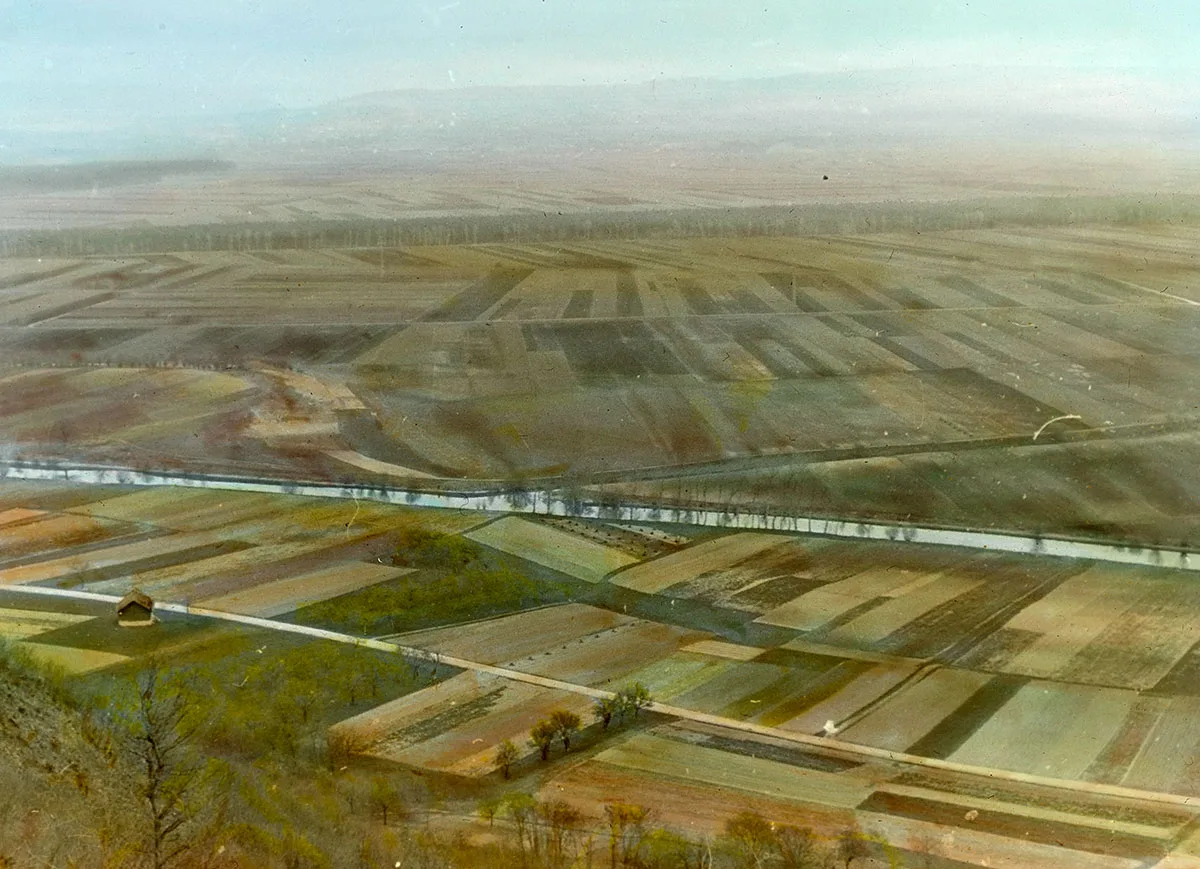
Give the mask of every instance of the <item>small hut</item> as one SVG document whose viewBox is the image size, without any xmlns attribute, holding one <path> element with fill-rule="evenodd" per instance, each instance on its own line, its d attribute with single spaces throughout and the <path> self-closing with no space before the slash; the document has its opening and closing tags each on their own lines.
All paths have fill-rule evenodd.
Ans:
<svg viewBox="0 0 1200 869">
<path fill-rule="evenodd" d="M 153 612 L 153 600 L 145 593 L 135 588 L 125 595 L 117 605 L 117 623 L 123 627 L 138 627 L 151 625 L 156 621 Z"/>
</svg>

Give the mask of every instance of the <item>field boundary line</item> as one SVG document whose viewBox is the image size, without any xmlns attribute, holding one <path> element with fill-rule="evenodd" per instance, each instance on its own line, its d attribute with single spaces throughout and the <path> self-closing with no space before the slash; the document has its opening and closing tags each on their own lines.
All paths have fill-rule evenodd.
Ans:
<svg viewBox="0 0 1200 869">
<path fill-rule="evenodd" d="M 820 749 L 876 759 L 907 766 L 919 766 L 995 780 L 1001 780 L 1093 795 L 1181 806 L 1200 811 L 1200 801 L 1196 797 L 1096 783 L 1049 777 L 996 768 L 976 766 L 873 747 L 827 737 L 813 736 L 719 716 L 653 701 L 646 709 L 669 717 L 794 743 Z M 308 636 L 410 657 L 440 665 L 491 675 L 510 680 L 598 699 L 616 697 L 614 692 L 472 661 L 427 650 L 308 626 L 190 606 L 185 603 L 156 603 L 155 609 L 173 613 L 197 616 Z M 79 599 L 115 604 L 121 600 L 119 596 L 37 586 L 0 586 L 0 591 Z"/>
</svg>

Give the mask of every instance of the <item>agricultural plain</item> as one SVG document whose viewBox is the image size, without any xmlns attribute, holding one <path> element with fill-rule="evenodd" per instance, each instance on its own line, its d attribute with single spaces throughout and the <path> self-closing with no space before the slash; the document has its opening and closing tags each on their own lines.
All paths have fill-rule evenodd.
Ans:
<svg viewBox="0 0 1200 869">
<path fill-rule="evenodd" d="M 14 458 L 103 461 L 127 466 L 452 488 L 524 485 L 567 489 L 583 495 L 1125 539 L 1173 546 L 1193 539 L 1196 520 L 1196 419 L 1197 231 L 1187 224 L 1143 226 L 1034 226 L 841 236 L 606 239 L 434 246 L 214 251 L 0 260 L 3 436 Z"/>
<path fill-rule="evenodd" d="M 924 203 L 910 223 L 862 225 L 882 212 L 838 212 L 848 229 L 783 235 L 768 210 L 730 233 L 716 216 L 664 217 L 656 232 L 613 234 L 636 197 L 594 191 L 605 217 L 554 242 L 521 228 L 574 197 L 512 192 L 329 197 L 318 186 L 251 217 L 261 228 L 219 229 L 188 247 L 134 228 L 112 234 L 54 235 L 52 255 L 0 258 L 0 436 L 7 460 L 98 464 L 186 473 L 389 485 L 456 493 L 555 489 L 567 501 L 599 499 L 977 528 L 1187 547 L 1200 540 L 1197 333 L 1200 323 L 1200 230 L 1186 222 L 1003 221 Z M 277 717 L 318 727 L 363 762 L 468 789 L 504 788 L 495 750 L 507 739 L 519 748 L 514 773 L 524 785 L 594 812 L 606 800 L 635 798 L 676 824 L 711 834 L 738 808 L 833 835 L 850 823 L 901 848 L 969 865 L 1144 867 L 1180 848 L 1194 830 L 1200 748 L 1200 591 L 1191 572 L 913 544 L 566 518 L 500 516 L 205 488 L 98 487 L 3 480 L 0 484 L 0 635 L 83 680 L 128 670 L 163 652 L 204 666 L 224 692 L 258 672 L 290 710 Z M 163 601 L 376 639 L 389 653 L 279 640 L 268 624 L 247 635 L 182 616 L 143 633 L 117 630 L 110 607 L 22 595 L 36 587 L 120 595 L 136 586 Z M 433 215 L 424 243 L 379 243 L 374 221 L 400 204 Z M 636 683 L 659 705 L 609 725 L 592 715 L 594 699 Z M 553 712 L 578 713 L 582 732 L 543 761 L 527 736 Z M 507 237 L 475 226 L 492 193 L 514 223 Z M 339 208 L 345 225 L 297 242 L 311 219 Z M 696 189 L 667 205 L 711 205 L 736 192 Z M 760 206 L 784 209 L 788 187 L 761 186 Z M 308 685 L 324 672 L 340 674 L 316 708 Z M 450 211 L 458 244 L 436 244 Z M 233 189 L 217 212 L 255 194 Z M 101 205 L 80 224 L 107 223 Z"/>
<path fill-rule="evenodd" d="M 0 485 L 0 529 L 11 544 L 0 570 L 7 592 L 0 630 L 39 657 L 85 679 L 166 653 L 213 669 L 224 646 L 235 659 L 286 654 L 289 672 L 350 668 L 349 694 L 320 708 L 331 739 L 369 761 L 487 787 L 497 780 L 496 746 L 507 739 L 519 747 L 514 773 L 594 811 L 596 794 L 637 799 L 667 819 L 684 817 L 687 799 L 711 808 L 691 814 L 696 830 L 716 830 L 732 806 L 779 819 L 802 818 L 831 835 L 851 821 L 903 849 L 926 851 L 922 837 L 954 827 L 932 853 L 968 863 L 984 854 L 1012 853 L 1013 866 L 1130 865 L 1167 855 L 1189 827 L 1200 780 L 1182 759 L 1198 755 L 1193 580 L 1188 573 L 918 545 L 570 520 L 523 519 L 211 489 L 130 488 L 6 482 Z M 161 600 L 379 637 L 422 654 L 410 664 L 394 653 L 396 687 L 359 673 L 336 648 L 303 647 L 256 627 L 253 640 L 174 616 L 151 631 L 121 631 L 105 607 L 20 594 L 30 586 L 120 594 L 137 585 Z M 635 683 L 644 684 L 661 708 L 604 728 L 591 718 L 594 694 Z M 525 737 L 538 721 L 555 712 L 575 712 L 584 726 L 569 754 L 555 748 L 545 766 Z M 440 593 L 447 602 L 480 583 L 489 593 L 463 609 L 430 602 Z"/>
</svg>

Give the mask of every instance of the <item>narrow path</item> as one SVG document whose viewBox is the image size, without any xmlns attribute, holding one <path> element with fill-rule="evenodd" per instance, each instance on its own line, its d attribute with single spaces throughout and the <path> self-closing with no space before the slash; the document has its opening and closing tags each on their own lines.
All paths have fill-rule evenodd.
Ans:
<svg viewBox="0 0 1200 869">
<path fill-rule="evenodd" d="M 1189 796 L 1042 776 L 994 768 L 982 767 L 887 750 L 826 737 L 808 735 L 696 711 L 655 701 L 647 707 L 650 711 L 678 719 L 865 758 L 952 772 L 991 779 L 1052 788 L 1081 794 L 1151 802 L 1188 808 L 1200 812 L 1200 800 Z M 155 602 L 155 610 L 227 621 L 368 648 L 533 685 L 595 698 L 613 698 L 613 692 L 385 641 L 263 618 L 194 607 L 181 603 Z M 0 591 L 116 604 L 120 596 L 36 586 L 0 587 Z"/>
</svg>

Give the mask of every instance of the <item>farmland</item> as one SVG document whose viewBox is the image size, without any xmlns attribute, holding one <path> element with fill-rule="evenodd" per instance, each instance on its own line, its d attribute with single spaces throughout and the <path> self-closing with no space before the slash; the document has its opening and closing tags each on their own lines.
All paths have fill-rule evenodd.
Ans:
<svg viewBox="0 0 1200 869">
<path fill-rule="evenodd" d="M 90 229 L 40 240 L 77 250 L 0 259 L 0 435 L 8 458 L 226 476 L 506 495 L 514 504 L 550 489 L 567 505 L 591 501 L 809 515 L 1187 547 L 1198 541 L 1197 228 L 1187 221 L 1082 225 L 1071 219 L 972 221 L 929 201 L 887 231 L 865 231 L 862 212 L 812 211 L 804 234 L 784 234 L 778 194 L 763 188 L 759 230 L 616 233 L 617 204 L 588 232 L 491 236 L 479 198 L 429 197 L 417 185 L 405 201 L 480 234 L 472 244 L 377 244 L 372 223 L 391 207 L 361 192 L 336 202 L 314 186 L 306 194 L 187 247 L 158 248 L 177 235 L 120 229 L 108 254 Z M 265 492 L 0 480 L 0 636 L 74 680 L 96 685 L 166 656 L 195 671 L 228 720 L 215 745 L 245 724 L 300 757 L 327 735 L 356 765 L 435 781 L 458 796 L 522 787 L 596 815 L 604 801 L 636 799 L 682 830 L 712 835 L 738 809 L 835 835 L 852 823 L 899 848 L 972 864 L 1133 868 L 1180 849 L 1194 827 L 1200 750 L 1200 588 L 1189 571 L 916 543 L 905 538 L 862 540 L 600 518 L 497 515 Z M 108 605 L 37 598 L 22 588 L 120 595 L 137 586 L 163 602 L 270 620 L 251 629 L 170 613 L 151 631 L 118 630 Z M 541 760 L 528 735 L 553 713 L 581 716 L 579 735 Z M 641 685 L 659 706 L 607 720 L 593 716 L 594 699 Z M 354 217 L 310 243 L 270 244 L 336 205 Z M 271 624 L 376 638 L 373 651 L 281 634 Z M 517 746 L 510 786 L 495 761 L 505 739 Z M 530 207 L 529 195 L 499 190 L 501 211 Z M 254 194 L 231 186 L 216 211 Z M 102 203 L 81 224 L 106 224 Z"/>
<path fill-rule="evenodd" d="M 883 541 L 852 542 L 798 535 L 665 529 L 600 521 L 520 519 L 293 496 L 196 489 L 104 487 L 6 482 L 0 485 L 0 510 L 13 555 L 0 564 L 0 580 L 14 593 L 0 614 L 0 631 L 78 679 L 101 679 L 168 651 L 175 661 L 194 661 L 216 686 L 282 678 L 270 656 L 286 656 L 289 678 L 269 707 L 228 706 L 230 720 L 249 721 L 299 751 L 327 724 L 331 741 L 368 761 L 493 787 L 496 744 L 510 739 L 520 751 L 514 768 L 586 807 L 598 792 L 635 794 L 665 819 L 681 819 L 686 794 L 716 806 L 739 806 L 784 821 L 803 818 L 832 835 L 852 819 L 905 848 L 975 809 L 987 817 L 941 848 L 952 859 L 1011 852 L 1030 865 L 1087 865 L 1085 854 L 1120 862 L 1168 852 L 1186 823 L 1163 803 L 1120 803 L 1143 813 L 1116 835 L 1094 813 L 1116 811 L 1114 797 L 1087 792 L 1090 785 L 1125 787 L 1182 800 L 1200 795 L 1200 778 L 1178 759 L 1198 752 L 1190 578 L 1186 573 Z M 391 641 L 432 656 L 411 666 L 398 656 L 386 679 L 322 643 L 307 646 L 256 628 L 250 636 L 173 615 L 152 631 L 123 631 L 104 609 L 19 594 L 29 585 L 120 594 L 136 584 L 166 601 L 366 633 L 401 624 Z M 591 722 L 592 692 L 636 683 L 685 719 L 653 713 L 603 729 Z M 556 712 L 576 713 L 584 725 L 568 759 L 555 748 L 545 769 L 525 738 L 535 723 Z M 1008 797 L 984 813 L 976 794 L 1010 772 L 1077 783 Z M 301 685 L 330 668 L 348 673 L 336 695 L 314 707 Z M 456 611 L 452 596 L 486 574 L 491 602 Z M 954 764 L 961 772 L 924 771 L 937 780 L 910 786 L 924 758 Z M 714 829 L 726 815 L 714 807 L 692 815 L 687 829 Z M 281 703 L 294 723 L 275 731 L 261 718 Z M 691 606 L 729 615 L 698 629 Z M 903 760 L 883 761 L 856 751 L 898 751 Z M 477 662 L 466 670 L 437 663 L 444 658 Z M 830 732 L 831 743 L 796 743 Z"/>
<path fill-rule="evenodd" d="M 466 245 L 191 252 L 0 260 L 8 295 L 0 313 L 0 342 L 8 370 L 0 380 L 5 438 L 17 457 L 100 461 L 129 466 L 442 487 L 532 485 L 566 488 L 581 495 L 969 526 L 1100 537 L 1173 545 L 1193 537 L 1195 519 L 1194 358 L 1191 339 L 1196 327 L 1195 229 L 1179 226 L 1050 226 L 790 237 L 600 239 Z"/>
</svg>

